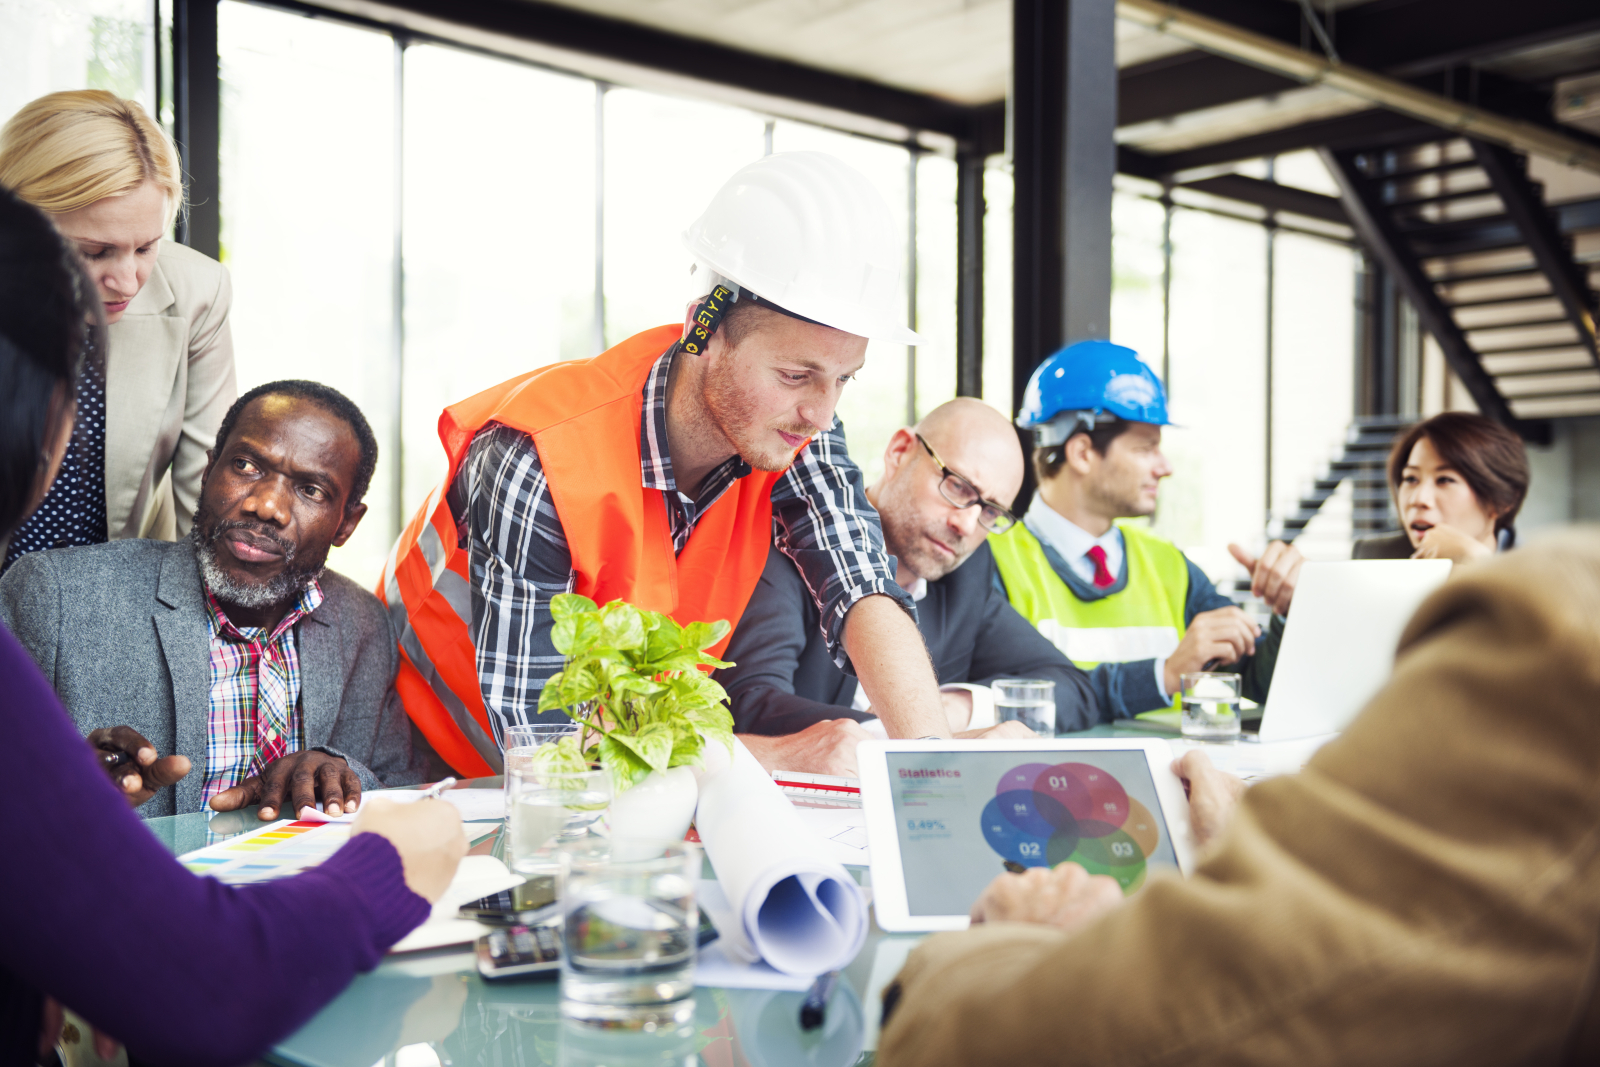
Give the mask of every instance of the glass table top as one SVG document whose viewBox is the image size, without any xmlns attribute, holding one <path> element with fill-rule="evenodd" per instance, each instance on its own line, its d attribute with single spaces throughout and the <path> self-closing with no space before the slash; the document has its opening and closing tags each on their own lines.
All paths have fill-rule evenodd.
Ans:
<svg viewBox="0 0 1600 1067">
<path fill-rule="evenodd" d="M 878 1011 L 869 1009 L 920 937 L 887 935 L 874 926 L 863 950 L 841 976 L 822 1028 L 807 1033 L 797 1024 L 804 993 L 760 990 L 698 988 L 693 1023 L 677 1032 L 651 1034 L 597 1030 L 562 1020 L 557 977 L 488 982 L 478 975 L 472 945 L 389 956 L 371 972 L 363 974 L 301 1029 L 279 1043 L 266 1058 L 267 1063 L 308 1067 L 539 1067 L 668 1067 L 848 1067 L 873 1063 Z M 193 814 L 147 820 L 148 827 L 177 855 L 261 825 L 253 809 L 219 815 Z M 473 853 L 499 855 L 501 823 L 468 823 Z M 459 783 L 456 788 L 500 788 L 500 778 L 488 778 Z M 852 869 L 865 882 L 865 869 Z"/>
</svg>

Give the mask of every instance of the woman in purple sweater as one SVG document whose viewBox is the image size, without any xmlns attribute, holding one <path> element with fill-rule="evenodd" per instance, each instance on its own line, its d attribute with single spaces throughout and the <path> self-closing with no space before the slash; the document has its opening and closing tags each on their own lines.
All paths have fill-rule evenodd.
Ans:
<svg viewBox="0 0 1600 1067">
<path fill-rule="evenodd" d="M 52 1062 L 64 1004 L 143 1063 L 235 1065 L 255 1060 L 275 1041 L 296 1029 L 429 914 L 429 902 L 441 896 L 467 846 L 454 806 L 374 804 L 357 819 L 351 840 L 321 867 L 278 882 L 236 889 L 191 874 L 177 863 L 130 809 L 22 646 L 0 625 L 0 908 L 0 1065 Z M 93 291 L 47 218 L 0 188 L 0 540 L 19 525 L 47 493 L 71 433 L 76 380 L 88 332 L 99 319 Z"/>
</svg>

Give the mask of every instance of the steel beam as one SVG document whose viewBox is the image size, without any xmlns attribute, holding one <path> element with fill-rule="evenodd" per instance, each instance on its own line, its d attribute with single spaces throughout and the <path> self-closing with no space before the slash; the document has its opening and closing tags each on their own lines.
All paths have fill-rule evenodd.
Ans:
<svg viewBox="0 0 1600 1067">
<path fill-rule="evenodd" d="M 174 0 L 172 38 L 175 135 L 187 184 L 188 207 L 179 217 L 176 235 L 179 241 L 213 258 L 220 258 L 219 170 L 220 166 L 217 0 Z"/>
<path fill-rule="evenodd" d="M 1172 175 L 1187 171 L 1316 147 L 1374 147 L 1387 144 L 1402 144 L 1438 138 L 1438 128 L 1386 110 L 1376 108 L 1330 119 L 1320 120 L 1182 151 L 1145 157 L 1153 160 L 1152 169 L 1161 175 Z"/>
<path fill-rule="evenodd" d="M 1336 223 L 1347 224 L 1348 218 L 1338 198 L 1272 182 L 1237 174 L 1228 174 L 1177 185 L 1179 189 L 1191 189 L 1212 195 L 1254 204 L 1272 210 L 1292 213 Z"/>
<path fill-rule="evenodd" d="M 1435 337 L 1448 364 L 1465 386 L 1483 414 L 1517 430 L 1525 437 L 1535 439 L 1548 434 L 1548 425 L 1532 424 L 1517 419 L 1440 297 L 1393 222 L 1375 186 L 1357 167 L 1353 152 L 1323 148 L 1318 150 L 1330 173 L 1340 185 L 1346 213 L 1367 250 L 1378 259 L 1415 308 L 1424 327 Z"/>
<path fill-rule="evenodd" d="M 984 195 L 985 159 L 981 152 L 969 150 L 958 155 L 957 214 L 957 289 L 956 293 L 957 363 L 957 396 L 982 396 L 983 377 L 984 301 L 984 251 L 986 203 Z"/>
<path fill-rule="evenodd" d="M 1526 175 L 1524 161 L 1504 148 L 1473 139 L 1470 143 L 1475 156 L 1535 260 L 1591 359 L 1600 367 L 1600 352 L 1596 338 L 1594 293 L 1590 290 L 1586 274 L 1573 258 L 1555 220 L 1545 206 L 1542 195 Z"/>
<path fill-rule="evenodd" d="M 1108 336 L 1111 286 L 1111 224 L 1112 187 L 1116 164 L 1115 130 L 1114 0 L 1015 0 L 1014 9 L 1013 163 L 1015 180 L 1013 400 L 1018 406 L 1034 366 L 1066 342 Z"/>
</svg>

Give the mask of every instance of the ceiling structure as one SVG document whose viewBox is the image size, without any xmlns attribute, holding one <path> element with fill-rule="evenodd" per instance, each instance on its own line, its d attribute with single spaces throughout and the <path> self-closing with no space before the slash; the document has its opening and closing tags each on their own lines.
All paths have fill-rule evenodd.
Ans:
<svg viewBox="0 0 1600 1067">
<path fill-rule="evenodd" d="M 1582 397 L 1561 398 L 1573 410 L 1600 410 L 1600 354 L 1589 304 L 1600 283 L 1600 135 L 1556 120 L 1552 104 L 1557 81 L 1600 71 L 1600 4 L 1593 0 L 1174 0 L 1153 18 L 1154 0 L 1122 0 L 1116 31 L 1118 172 L 1167 196 L 1215 198 L 1327 227 L 1368 247 L 1386 243 L 1395 273 L 1411 272 L 1423 303 L 1445 255 L 1517 247 L 1552 281 L 1550 295 L 1579 341 L 1520 341 L 1515 354 L 1562 362 L 1563 373 L 1582 373 Z M 288 6 L 330 8 L 412 32 L 515 55 L 605 80 L 691 94 L 959 155 L 969 163 L 1005 152 L 1013 11 L 1009 0 L 266 0 Z M 1508 129 L 1534 130 L 1533 144 L 1568 153 L 1564 162 L 1530 155 L 1524 180 L 1475 202 L 1452 189 L 1416 193 L 1381 155 L 1476 151 L 1452 123 L 1471 112 Z M 1530 378 L 1518 383 L 1495 369 L 1513 352 L 1483 338 L 1508 326 L 1469 327 L 1459 324 L 1463 380 L 1476 375 L 1517 420 L 1549 414 L 1516 389 L 1552 387 Z M 1320 151 L 1330 179 L 1293 186 L 1270 180 L 1261 158 Z M 1189 44 L 1204 21 L 1234 38 L 1210 37 L 1210 51 Z M 1465 304 L 1448 302 L 1434 308 L 1443 334 Z"/>
</svg>

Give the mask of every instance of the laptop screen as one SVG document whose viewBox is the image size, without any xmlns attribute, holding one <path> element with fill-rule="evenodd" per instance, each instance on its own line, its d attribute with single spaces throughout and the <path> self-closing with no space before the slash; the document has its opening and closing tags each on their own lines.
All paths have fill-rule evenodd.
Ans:
<svg viewBox="0 0 1600 1067">
<path fill-rule="evenodd" d="M 1177 869 L 1178 863 L 1143 751 L 1100 750 L 1059 753 L 1062 762 L 1042 762 L 1039 751 L 887 752 L 887 763 L 910 915 L 965 915 L 985 887 L 1011 862 L 1025 867 L 1054 866 L 1069 860 L 1083 865 L 1090 873 L 1110 875 L 1130 893 L 1142 884 L 1149 869 Z"/>
</svg>

